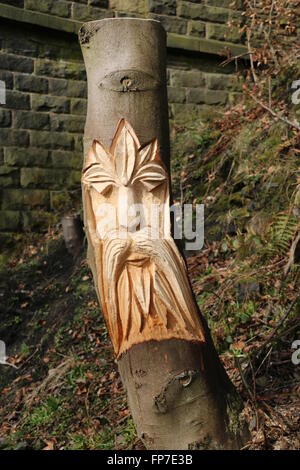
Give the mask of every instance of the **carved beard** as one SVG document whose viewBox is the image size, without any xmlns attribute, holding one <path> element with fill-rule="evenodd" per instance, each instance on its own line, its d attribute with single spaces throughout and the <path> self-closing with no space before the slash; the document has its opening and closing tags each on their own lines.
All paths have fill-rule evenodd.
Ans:
<svg viewBox="0 0 300 470">
<path fill-rule="evenodd" d="M 184 336 L 183 332 L 190 336 L 203 337 L 202 328 L 194 305 L 192 293 L 187 277 L 185 265 L 172 238 L 154 240 L 149 238 L 147 228 L 132 234 L 126 233 L 127 238 L 105 238 L 102 245 L 103 269 L 101 282 L 107 308 L 109 313 L 108 318 L 112 340 L 118 355 L 126 348 L 126 344 L 136 343 L 140 335 L 145 340 L 146 330 L 158 329 L 165 330 L 162 336 L 169 332 L 176 336 Z M 122 350 L 119 349 L 122 344 Z"/>
</svg>

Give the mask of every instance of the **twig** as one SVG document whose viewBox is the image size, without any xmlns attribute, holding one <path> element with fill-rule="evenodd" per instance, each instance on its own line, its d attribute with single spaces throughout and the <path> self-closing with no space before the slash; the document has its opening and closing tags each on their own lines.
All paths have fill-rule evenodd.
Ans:
<svg viewBox="0 0 300 470">
<path fill-rule="evenodd" d="M 18 369 L 20 368 L 15 365 L 11 363 L 7 362 L 5 361 L 7 360 L 0 360 L 0 365 L 6 365 L 12 367 L 16 369 Z"/>
<path fill-rule="evenodd" d="M 290 431 L 295 431 L 295 426 L 288 420 L 286 416 L 282 415 L 279 411 L 274 408 L 273 408 L 266 403 L 267 402 L 263 400 L 259 400 L 263 405 L 270 413 L 271 415 L 274 414 L 278 417 L 281 423 L 281 427 L 283 428 L 283 424 L 284 425 L 288 427 Z"/>
<path fill-rule="evenodd" d="M 234 360 L 237 367 L 243 384 L 248 392 L 249 395 L 252 401 L 256 401 L 254 399 L 254 396 L 247 382 L 243 372 L 241 366 L 239 359 L 237 356 L 234 356 Z"/>
<path fill-rule="evenodd" d="M 255 374 L 252 362 L 250 358 L 249 357 L 249 362 L 252 374 L 253 389 L 253 393 L 254 401 L 256 401 L 256 385 Z"/>
<path fill-rule="evenodd" d="M 272 18 L 274 7 L 274 0 L 272 0 L 272 3 L 269 14 L 269 25 L 268 36 L 270 37 L 272 29 Z"/>
<path fill-rule="evenodd" d="M 294 260 L 295 252 L 299 242 L 300 242 L 300 229 L 299 231 L 292 243 L 290 250 L 289 256 L 289 260 L 285 267 L 284 268 L 284 274 L 287 275 L 291 268 L 294 263 Z"/>
<path fill-rule="evenodd" d="M 89 402 L 88 398 L 91 385 L 92 384 L 90 384 L 87 390 L 87 392 L 85 398 L 85 407 L 88 420 L 90 419 L 89 406 Z"/>
<path fill-rule="evenodd" d="M 38 346 L 33 353 L 27 358 L 26 359 L 23 363 L 22 361 L 21 368 L 23 368 L 25 364 L 26 364 L 32 359 L 39 350 Z"/>
<path fill-rule="evenodd" d="M 298 295 L 291 304 L 287 311 L 283 316 L 267 339 L 265 340 L 259 348 L 255 350 L 255 354 L 258 358 L 260 353 L 263 349 L 273 338 L 279 329 L 287 318 L 296 302 L 299 299 L 300 295 L 299 293 Z M 266 360 L 269 356 L 273 348 L 271 347 L 260 364 L 255 373 L 255 375 L 257 374 Z"/>
<path fill-rule="evenodd" d="M 254 67 L 254 63 L 253 58 L 251 53 L 250 55 L 250 62 L 251 70 L 254 82 L 257 83 L 257 78 Z M 247 40 L 248 52 L 249 52 L 251 48 L 250 45 L 251 30 L 248 29 L 247 32 Z"/>
<path fill-rule="evenodd" d="M 263 103 L 262 101 L 258 100 L 255 96 L 250 93 L 249 92 L 249 96 L 258 104 L 263 108 L 269 112 L 272 116 L 279 120 L 280 120 L 290 126 L 300 131 L 300 127 L 298 123 L 290 121 L 289 119 L 283 117 L 278 115 L 275 111 L 268 106 Z"/>
<path fill-rule="evenodd" d="M 287 337 L 285 336 L 287 335 L 292 331 L 297 328 L 299 328 L 299 322 L 296 323 L 292 326 L 286 330 L 284 332 L 282 335 L 283 337 Z"/>
<path fill-rule="evenodd" d="M 255 375 L 257 374 L 267 359 L 270 355 L 272 351 L 273 347 L 271 347 L 260 364 L 255 373 Z"/>
<path fill-rule="evenodd" d="M 272 29 L 272 20 L 273 12 L 275 5 L 274 0 L 272 0 L 272 3 L 269 14 L 269 22 L 268 33 L 264 28 L 263 30 L 266 40 L 273 55 L 273 58 L 277 68 L 279 65 L 276 55 L 276 53 L 272 44 L 270 37 L 271 37 Z"/>
<path fill-rule="evenodd" d="M 248 443 L 244 446 L 241 448 L 240 449 L 241 451 L 244 450 L 248 449 L 252 444 L 252 442 Z"/>
<path fill-rule="evenodd" d="M 273 338 L 277 332 L 289 315 L 298 299 L 300 298 L 300 292 L 293 301 L 290 306 L 286 312 L 280 320 L 275 328 L 271 334 L 264 342 L 260 347 L 260 349 L 263 349 Z"/>
<path fill-rule="evenodd" d="M 225 66 L 229 64 L 230 62 L 235 61 L 238 59 L 243 57 L 246 56 L 254 54 L 254 51 L 250 51 L 248 50 L 247 52 L 236 55 L 228 58 L 222 62 L 221 61 L 220 66 Z"/>
</svg>

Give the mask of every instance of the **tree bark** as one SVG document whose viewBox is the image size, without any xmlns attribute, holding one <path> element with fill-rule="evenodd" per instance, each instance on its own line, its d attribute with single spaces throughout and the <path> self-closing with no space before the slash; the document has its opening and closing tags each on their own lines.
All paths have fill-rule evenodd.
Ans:
<svg viewBox="0 0 300 470">
<path fill-rule="evenodd" d="M 138 434 L 148 449 L 239 449 L 248 437 L 248 432 L 240 419 L 243 404 L 223 368 L 212 343 L 208 328 L 196 305 L 196 301 L 192 297 L 192 309 L 197 317 L 194 339 L 188 333 L 161 335 L 156 332 L 152 338 L 148 335 L 144 342 L 139 339 L 128 341 L 117 357 L 120 374 L 128 395 L 129 404 Z M 91 226 L 93 203 L 90 188 L 91 177 L 88 172 L 95 171 L 97 148 L 108 149 L 113 141 L 110 151 L 117 145 L 114 135 L 119 119 L 124 119 L 130 123 L 142 145 L 154 139 L 158 141 L 160 158 L 169 172 L 169 136 L 166 79 L 166 34 L 158 21 L 126 18 L 95 21 L 84 24 L 80 31 L 79 36 L 87 72 L 88 84 L 88 108 L 84 139 L 84 196 L 85 224 L 88 234 Z M 99 264 L 98 247 L 88 235 L 89 246 L 88 255 L 103 312 L 113 340 L 113 326 L 107 321 L 111 313 L 103 301 L 102 288 L 99 282 Z M 131 133 L 131 128 L 125 123 L 119 132 Z M 154 160 L 160 164 L 157 155 Z M 95 143 L 95 138 L 102 142 Z"/>
</svg>

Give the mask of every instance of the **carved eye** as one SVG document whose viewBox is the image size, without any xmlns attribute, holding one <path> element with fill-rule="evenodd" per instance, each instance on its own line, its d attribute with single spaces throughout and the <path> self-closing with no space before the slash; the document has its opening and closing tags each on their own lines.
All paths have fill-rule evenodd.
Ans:
<svg viewBox="0 0 300 470">
<path fill-rule="evenodd" d="M 118 92 L 126 92 L 141 91 L 152 90 L 157 88 L 161 85 L 155 78 L 148 74 L 137 70 L 123 70 L 110 73 L 103 78 L 98 85 L 100 89 L 102 88 Z"/>
</svg>

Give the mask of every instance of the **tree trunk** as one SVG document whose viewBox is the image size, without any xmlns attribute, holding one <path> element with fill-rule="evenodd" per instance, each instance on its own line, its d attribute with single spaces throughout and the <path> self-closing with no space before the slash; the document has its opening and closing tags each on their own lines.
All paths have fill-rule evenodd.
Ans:
<svg viewBox="0 0 300 470">
<path fill-rule="evenodd" d="M 213 346 L 207 326 L 198 309 L 189 284 L 184 263 L 173 241 L 169 236 L 169 213 L 158 229 L 165 235 L 164 241 L 155 243 L 131 237 L 129 242 L 124 242 L 122 256 L 119 243 L 107 241 L 108 229 L 104 229 L 104 221 L 98 216 L 100 204 L 105 201 L 125 211 L 128 200 L 160 201 L 162 206 L 169 206 L 169 137 L 166 82 L 166 34 L 158 21 L 126 18 L 95 21 L 84 24 L 79 34 L 88 77 L 88 109 L 84 139 L 83 199 L 86 231 L 89 244 L 88 256 L 101 306 L 116 353 L 120 374 L 128 395 L 129 404 L 138 434 L 148 449 L 237 449 L 247 441 L 248 433 L 240 419 L 242 403 L 224 370 Z M 134 181 L 139 179 L 145 186 L 134 186 Z M 131 164 L 130 177 L 127 170 Z"/>
</svg>

